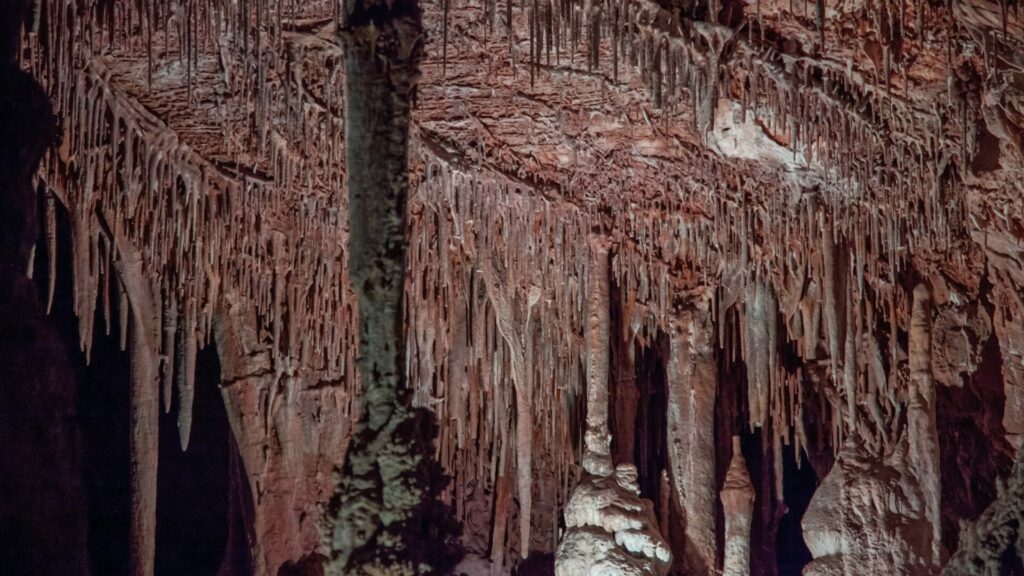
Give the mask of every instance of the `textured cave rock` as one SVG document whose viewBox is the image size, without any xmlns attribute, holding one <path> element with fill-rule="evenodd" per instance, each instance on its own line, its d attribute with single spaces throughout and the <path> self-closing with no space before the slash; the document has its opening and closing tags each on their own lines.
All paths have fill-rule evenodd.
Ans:
<svg viewBox="0 0 1024 576">
<path fill-rule="evenodd" d="M 215 350 L 221 368 L 219 392 L 237 451 L 230 480 L 236 564 L 258 575 L 318 573 L 339 560 L 335 546 L 355 524 L 335 520 L 361 451 L 399 404 L 414 424 L 399 433 L 451 478 L 424 491 L 461 524 L 462 573 L 578 572 L 600 555 L 621 573 L 746 573 L 734 552 L 746 545 L 752 575 L 994 573 L 1020 565 L 1018 465 L 1004 484 L 1024 435 L 1024 17 L 1020 0 L 964 0 L 950 3 L 866 1 L 441 0 L 420 2 L 36 0 L 4 12 L 4 56 L 22 68 L 6 97 L 30 96 L 38 82 L 60 129 L 54 142 L 4 156 L 2 308 L 0 322 L 28 336 L 4 339 L 2 363 L 23 356 L 30 377 L 17 392 L 4 380 L 4 414 L 49 407 L 54 433 L 33 452 L 21 428 L 11 428 L 13 485 L 43 499 L 38 518 L 2 548 L 58 557 L 44 519 L 58 493 L 81 506 L 70 372 L 53 331 L 69 301 L 82 361 L 106 361 L 100 339 L 114 338 L 129 355 L 126 420 L 127 574 L 159 573 L 160 462 L 199 441 L 203 379 L 195 377 L 204 350 Z M 23 114 L 3 109 L 3 146 L 45 129 L 40 102 Z M 59 530 L 73 564 L 85 562 L 86 513 L 78 507 Z M 811 563 L 794 569 L 777 543 L 792 524 L 801 523 Z M 393 36 L 385 23 L 388 10 L 413 6 L 423 29 Z M 788 463 L 812 467 L 806 487 Z M 377 460 L 363 461 L 370 493 Z M 400 61 L 423 50 L 416 72 Z M 732 470 L 743 453 L 748 481 Z M 397 101 L 400 130 L 386 121 Z M 367 189 L 384 204 L 360 203 Z M 384 453 L 404 445 L 384 439 Z"/>
</svg>

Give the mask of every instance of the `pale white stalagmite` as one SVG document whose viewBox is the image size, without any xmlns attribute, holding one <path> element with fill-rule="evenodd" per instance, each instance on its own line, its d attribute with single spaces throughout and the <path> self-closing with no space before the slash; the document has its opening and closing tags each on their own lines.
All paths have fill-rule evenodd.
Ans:
<svg viewBox="0 0 1024 576">
<path fill-rule="evenodd" d="M 585 434 L 585 451 L 582 466 L 587 473 L 598 476 L 609 476 L 613 470 L 610 452 L 610 437 L 608 423 L 608 393 L 610 334 L 609 268 L 607 240 L 591 236 L 589 240 L 590 256 L 587 271 L 586 328 L 587 427 Z"/>
<path fill-rule="evenodd" d="M 715 450 L 714 421 L 717 378 L 713 339 L 712 291 L 706 290 L 695 296 L 687 309 L 671 319 L 670 348 L 666 371 L 668 390 L 667 425 L 667 443 L 674 497 L 684 512 L 686 537 L 689 543 L 684 560 L 693 573 L 711 572 L 716 562 L 715 492 Z"/>
<path fill-rule="evenodd" d="M 725 542 L 723 576 L 750 576 L 750 534 L 755 493 L 741 449 L 739 436 L 732 436 L 732 451 L 733 455 L 720 496 L 724 512 L 725 530 Z"/>
<path fill-rule="evenodd" d="M 907 418 L 910 449 L 909 457 L 919 480 L 925 503 L 925 517 L 931 526 L 931 563 L 936 566 L 940 563 L 941 538 L 939 449 L 935 407 L 935 388 L 931 370 L 932 358 L 931 325 L 931 293 L 923 283 L 914 288 L 909 337 L 909 360 L 910 380 Z"/>
</svg>

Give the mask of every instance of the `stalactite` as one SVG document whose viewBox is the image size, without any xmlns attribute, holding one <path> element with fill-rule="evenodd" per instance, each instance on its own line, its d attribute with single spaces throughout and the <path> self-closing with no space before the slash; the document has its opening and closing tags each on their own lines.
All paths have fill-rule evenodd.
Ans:
<svg viewBox="0 0 1024 576">
<path fill-rule="evenodd" d="M 194 301 L 189 301 L 183 304 L 183 325 L 176 331 L 175 358 L 174 363 L 176 367 L 175 377 L 178 405 L 177 421 L 180 445 L 183 451 L 187 450 L 191 434 L 192 420 L 192 410 L 195 391 L 195 367 L 197 347 L 197 336 L 195 330 L 195 318 Z"/>
<path fill-rule="evenodd" d="M 515 393 L 517 463 L 516 468 L 520 510 L 520 523 L 519 528 L 521 545 L 520 554 L 525 558 L 529 553 L 532 501 L 533 404 L 532 387 L 528 379 L 531 372 L 526 365 L 524 335 L 516 325 L 512 305 L 505 291 L 511 288 L 505 276 L 505 272 L 497 268 L 498 264 L 485 255 L 482 260 L 485 286 L 495 312 L 496 325 L 510 352 L 512 382 Z M 527 320 L 529 316 L 530 305 L 527 309 Z"/>
<path fill-rule="evenodd" d="M 752 41 L 729 37 L 726 53 L 719 39 L 732 33 L 705 22 L 698 31 L 652 2 L 637 0 L 586 5 L 571 1 L 506 7 L 510 60 L 523 48 L 523 20 L 530 21 L 531 76 L 540 95 L 551 85 L 534 67 L 554 47 L 557 64 L 565 49 L 602 75 L 598 50 L 611 50 L 612 81 L 621 88 L 640 78 L 664 108 L 691 97 L 709 129 L 718 99 L 734 99 L 733 83 L 744 81 L 742 113 L 780 139 L 816 173 L 815 163 L 830 167 L 797 204 L 778 199 L 778 175 L 749 174 L 727 159 L 682 147 L 688 170 L 673 171 L 671 161 L 653 160 L 666 181 L 686 180 L 654 201 L 633 193 L 644 172 L 624 178 L 607 169 L 596 177 L 579 170 L 553 188 L 504 179 L 491 167 L 519 162 L 513 152 L 488 150 L 468 169 L 455 152 L 433 142 L 428 121 L 414 143 L 424 205 L 437 209 L 437 235 L 410 264 L 408 303 L 444 311 L 465 304 L 473 326 L 465 377 L 455 377 L 454 345 L 444 336 L 457 321 L 442 312 L 409 314 L 409 333 L 437 327 L 433 339 L 410 340 L 409 377 L 417 398 L 452 425 L 436 448 L 459 489 L 471 481 L 505 477 L 503 523 L 516 512 L 506 472 L 544 477 L 552 466 L 564 502 L 574 481 L 573 419 L 584 379 L 578 374 L 585 323 L 586 231 L 599 224 L 618 247 L 612 274 L 636 309 L 630 321 L 645 328 L 666 324 L 686 273 L 723 288 L 715 313 L 723 357 L 741 352 L 758 364 L 750 403 L 771 435 L 773 458 L 792 433 L 800 445 L 801 391 L 776 360 L 775 313 L 751 314 L 736 306 L 747 286 L 763 281 L 765 295 L 778 294 L 789 337 L 799 338 L 801 359 L 809 362 L 827 350 L 833 380 L 815 391 L 842 387 L 835 447 L 849 434 L 892 444 L 900 393 L 898 363 L 900 320 L 908 311 L 897 302 L 897 276 L 915 254 L 958 233 L 955 206 L 963 192 L 941 182 L 945 172 L 963 168 L 975 148 L 969 126 L 981 120 L 970 101 L 959 112 L 936 108 L 934 123 L 918 128 L 892 77 L 895 98 L 859 85 L 858 74 L 764 47 L 773 16 L 757 7 L 759 41 L 750 25 Z M 294 51 L 294 60 L 327 69 L 320 51 L 340 57 L 337 45 L 313 49 L 323 38 L 279 31 L 282 12 L 274 1 L 220 7 L 225 15 L 207 15 L 204 3 L 173 14 L 170 3 L 114 12 L 116 35 L 56 1 L 44 0 L 46 20 L 68 20 L 75 28 L 36 38 L 37 69 L 68 120 L 65 146 L 47 162 L 46 179 L 71 211 L 75 297 L 84 349 L 91 339 L 98 275 L 105 272 L 105 240 L 97 240 L 94 213 L 102 213 L 114 237 L 145 251 L 145 273 L 180 304 L 191 302 L 194 318 L 175 329 L 199 345 L 210 328 L 209 314 L 222 294 L 236 294 L 255 309 L 281 362 L 290 354 L 351 384 L 354 377 L 354 323 L 343 247 L 349 223 L 337 215 L 344 189 L 344 170 L 306 159 L 323 156 L 342 166 L 341 105 L 320 102 L 301 67 L 280 55 Z M 222 57 L 227 86 L 242 93 L 222 109 L 252 101 L 252 150 L 228 137 L 235 169 L 209 162 L 200 143 L 175 135 L 181 124 L 150 112 L 137 89 L 118 87 L 124 72 L 90 53 L 111 41 L 122 51 L 135 41 L 146 44 L 147 83 L 193 89 L 191 100 L 199 102 L 204 56 Z M 486 336 L 495 320 L 486 303 L 451 287 L 458 283 L 473 284 L 475 249 L 496 251 L 510 290 L 539 286 L 537 334 L 520 334 L 521 362 L 508 342 Z M 797 319 L 779 279 L 762 271 L 778 269 L 787 253 L 809 269 Z M 187 59 L 189 78 L 171 79 L 159 71 L 161 27 L 167 52 Z M 445 2 L 433 8 L 443 14 L 442 78 L 454 70 L 446 52 L 459 14 Z M 186 351 L 164 338 L 164 406 L 168 409 L 175 358 Z M 656 120 L 649 124 L 684 142 L 688 133 L 665 109 Z M 541 523 L 519 476 L 520 521 Z M 219 24 L 237 46 L 207 52 L 204 33 L 216 37 Z M 880 300 L 875 318 L 850 304 L 873 293 Z M 508 372 L 519 382 L 530 404 L 501 390 Z M 889 328 L 886 359 L 869 328 L 875 325 Z M 509 290 L 514 325 L 525 325 L 517 299 L 530 296 Z M 128 302 L 119 286 L 122 338 L 128 338 Z M 502 532 L 491 545 L 501 559 L 514 540 Z M 481 26 L 493 25 L 499 3 L 486 2 Z M 295 217 L 287 205 L 300 187 L 308 187 Z M 425 218 L 410 225 L 411 235 L 429 236 Z M 337 100 L 345 75 L 335 72 L 329 87 Z M 270 173 L 245 175 L 246 157 Z M 890 208 L 923 205 L 918 218 Z M 567 80 L 560 98 L 580 98 Z M 617 166 L 625 160 L 613 152 L 602 160 Z M 507 425 L 529 411 L 530 425 Z M 436 372 L 446 389 L 422 380 Z M 616 202 L 625 196 L 637 202 L 626 211 Z M 946 132 L 963 130 L 963 148 Z M 519 178 L 534 175 L 532 168 L 517 166 Z M 295 223 L 296 234 L 270 235 Z M 444 286 L 420 300 L 419 289 Z M 914 140 L 923 132 L 935 132 L 921 145 Z M 521 552 L 532 545 L 519 531 Z M 502 232 L 492 230 L 500 213 Z M 328 153 L 312 153 L 323 142 Z"/>
<path fill-rule="evenodd" d="M 47 257 L 47 286 L 46 309 L 47 314 L 51 314 L 54 298 L 57 269 L 57 244 L 56 197 L 49 189 L 46 193 L 45 204 L 45 233 Z"/>
<path fill-rule="evenodd" d="M 764 425 L 771 415 L 769 401 L 775 379 L 776 347 L 776 325 L 777 307 L 770 287 L 762 279 L 757 279 L 748 284 L 745 311 L 744 348 L 746 356 L 748 388 L 749 421 L 751 428 Z"/>
</svg>

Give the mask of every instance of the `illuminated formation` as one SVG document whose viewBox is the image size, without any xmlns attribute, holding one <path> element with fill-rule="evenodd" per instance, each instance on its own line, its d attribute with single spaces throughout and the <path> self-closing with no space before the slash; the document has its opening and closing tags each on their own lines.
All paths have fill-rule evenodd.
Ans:
<svg viewBox="0 0 1024 576">
<path fill-rule="evenodd" d="M 165 487 L 166 413 L 174 414 L 177 450 L 193 450 L 198 438 L 201 358 L 212 348 L 244 495 L 234 510 L 252 573 L 273 576 L 323 564 L 329 573 L 442 573 L 446 554 L 464 574 L 583 574 L 816 575 L 974 573 L 956 566 L 1023 566 L 1018 451 L 1024 441 L 1024 15 L 1020 0 L 897 2 L 889 0 L 303 0 L 36 0 L 21 26 L 17 60 L 48 95 L 60 132 L 22 193 L 38 195 L 39 232 L 32 262 L 44 312 L 71 300 L 84 367 L 108 336 L 129 353 L 129 574 L 148 576 L 160 571 L 158 511 Z M 396 536 L 420 517 L 438 521 L 424 548 Z M 447 531 L 461 524 L 458 552 Z M 434 555 L 418 566 L 402 554 Z"/>
</svg>

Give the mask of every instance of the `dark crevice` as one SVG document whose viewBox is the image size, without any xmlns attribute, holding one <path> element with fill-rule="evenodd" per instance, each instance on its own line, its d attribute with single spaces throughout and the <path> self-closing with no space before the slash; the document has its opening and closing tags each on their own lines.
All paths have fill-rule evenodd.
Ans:
<svg viewBox="0 0 1024 576">
<path fill-rule="evenodd" d="M 155 568 L 156 576 L 245 576 L 252 573 L 251 547 L 252 505 L 250 490 L 231 433 L 219 387 L 219 365 L 215 351 L 210 347 L 198 353 L 192 443 L 187 454 L 179 450 L 176 413 L 161 414 L 158 477 L 157 555 Z M 120 576 L 129 574 L 130 510 L 130 374 L 129 353 L 120 349 L 116 277 L 110 277 L 109 313 L 105 315 L 101 303 L 95 309 L 90 364 L 79 347 L 79 322 L 74 313 L 70 224 L 66 210 L 57 208 L 57 272 L 53 312 L 46 320 L 58 332 L 64 348 L 71 351 L 67 380 L 78 389 L 70 398 L 77 398 L 75 420 L 66 422 L 68 432 L 81 435 L 80 469 L 84 494 L 81 499 L 87 516 L 86 545 L 90 573 L 106 576 Z M 45 250 L 36 259 L 36 282 L 40 298 L 45 298 L 47 275 Z M 102 292 L 105 281 L 101 276 L 99 302 L 103 300 Z M 110 318 L 109 334 L 105 321 Z"/>
<path fill-rule="evenodd" d="M 129 450 L 130 410 L 129 397 L 130 373 L 128 353 L 120 349 L 118 326 L 118 297 L 110 298 L 110 317 L 113 322 L 108 336 L 102 308 L 98 305 L 94 312 L 94 332 L 88 365 L 79 344 L 79 321 L 74 312 L 70 220 L 65 209 L 57 207 L 57 268 L 53 309 L 49 321 L 60 334 L 66 348 L 70 350 L 74 367 L 73 381 L 77 383 L 77 424 L 82 438 L 81 472 L 85 490 L 84 498 L 87 511 L 87 548 L 90 569 L 93 574 L 116 576 L 128 573 L 130 517 L 130 454 Z M 46 276 L 37 276 L 41 297 L 45 298 Z M 37 260 L 42 274 L 46 273 L 45 263 Z M 115 289 L 115 279 L 111 279 L 110 289 Z"/>
<path fill-rule="evenodd" d="M 820 481 L 804 454 L 795 455 L 792 447 L 783 447 L 783 465 L 784 479 L 783 488 L 787 511 L 780 521 L 776 538 L 776 551 L 779 576 L 800 576 L 804 567 L 811 561 L 812 556 L 803 539 L 801 520 Z M 797 466 L 796 457 L 800 457 L 800 467 Z"/>
<path fill-rule="evenodd" d="M 1002 361 L 997 340 L 994 335 L 983 345 L 978 370 L 971 376 L 969 382 L 960 387 L 938 386 L 936 392 L 936 415 L 939 438 L 942 510 L 942 545 L 948 551 L 955 551 L 958 546 L 960 520 L 975 520 L 997 496 L 996 482 L 998 478 L 1007 476 L 1013 464 L 1013 452 L 1005 437 L 1002 421 L 1005 399 L 1002 380 Z"/>
<path fill-rule="evenodd" d="M 191 440 L 187 451 L 181 451 L 178 437 L 176 407 L 168 414 L 162 414 L 160 421 L 160 444 L 158 474 L 156 576 L 175 576 L 179 575 L 212 576 L 217 574 L 228 549 L 229 519 L 229 500 L 232 444 L 229 424 L 219 389 L 220 367 L 216 352 L 211 345 L 197 353 Z M 244 571 L 250 563 L 236 546 L 232 547 L 234 569 Z"/>
<path fill-rule="evenodd" d="M 637 410 L 634 422 L 634 462 L 637 467 L 641 497 L 649 499 L 653 502 L 656 510 L 660 508 L 660 480 L 662 471 L 667 469 L 667 387 L 666 366 L 667 336 L 660 332 L 654 341 L 645 346 L 637 341 L 634 358 L 636 358 L 635 377 L 637 396 Z"/>
</svg>

